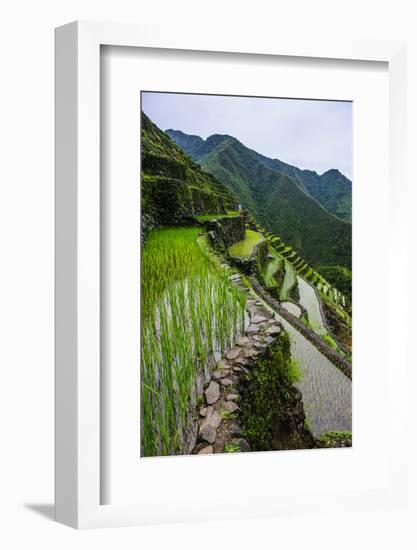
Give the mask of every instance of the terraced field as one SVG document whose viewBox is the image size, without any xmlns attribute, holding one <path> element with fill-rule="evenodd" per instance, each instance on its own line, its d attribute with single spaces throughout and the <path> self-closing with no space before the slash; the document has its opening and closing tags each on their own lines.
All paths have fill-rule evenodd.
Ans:
<svg viewBox="0 0 417 550">
<path fill-rule="evenodd" d="M 305 262 L 292 247 L 283 242 L 280 237 L 266 231 L 261 225 L 257 224 L 258 231 L 266 235 L 267 239 L 276 254 L 285 259 L 285 266 L 290 265 L 296 275 L 300 275 L 313 286 L 316 287 L 323 301 L 332 306 L 340 317 L 351 327 L 351 317 L 349 304 L 345 296 L 338 290 L 330 285 L 328 281 Z M 293 284 L 292 274 L 289 271 L 280 293 L 280 300 L 284 300 L 288 299 L 288 290 Z M 312 312 L 311 316 L 314 324 L 315 315 Z M 319 324 L 317 324 L 318 330 L 321 331 Z"/>
<path fill-rule="evenodd" d="M 295 384 L 302 393 L 305 412 L 313 435 L 317 437 L 329 431 L 352 431 L 352 388 L 351 381 L 323 355 L 301 334 L 289 323 L 277 313 L 276 318 L 283 324 L 284 328 L 290 335 L 292 357 L 298 362 L 303 374 L 300 381 Z"/>
<path fill-rule="evenodd" d="M 229 211 L 225 214 L 218 214 L 220 213 L 215 214 L 211 214 L 199 215 L 195 216 L 196 219 L 201 222 L 206 221 L 208 221 L 221 218 L 231 218 L 238 217 L 241 213 L 237 211 Z"/>
<path fill-rule="evenodd" d="M 251 257 L 252 253 L 255 246 L 264 240 L 264 238 L 262 234 L 256 231 L 250 230 L 246 230 L 245 235 L 245 239 L 236 243 L 229 247 L 229 252 L 231 256 L 242 257 Z"/>
<path fill-rule="evenodd" d="M 280 300 L 286 300 L 289 298 L 289 294 L 291 290 L 297 283 L 297 276 L 295 271 L 289 263 L 285 261 L 285 275 L 283 283 L 280 294 Z"/>
<path fill-rule="evenodd" d="M 300 297 L 299 303 L 306 309 L 309 323 L 311 327 L 317 334 L 322 335 L 327 334 L 327 331 L 323 323 L 323 321 L 320 306 L 317 296 L 313 287 L 309 284 L 301 277 L 297 275 L 299 293 Z"/>
<path fill-rule="evenodd" d="M 264 273 L 264 279 L 265 283 L 268 288 L 273 288 L 277 287 L 277 281 L 275 275 L 281 267 L 284 261 L 274 252 L 272 248 L 270 248 L 270 254 L 274 256 L 274 258 L 269 260 L 266 266 Z"/>
<path fill-rule="evenodd" d="M 147 456 L 176 454 L 183 444 L 189 420 L 189 412 L 197 398 L 197 380 L 205 375 L 209 362 L 226 349 L 231 347 L 236 339 L 242 332 L 245 322 L 245 294 L 230 284 L 229 273 L 220 267 L 210 253 L 206 239 L 198 238 L 202 228 L 196 227 L 159 228 L 151 232 L 142 252 L 141 307 L 141 343 L 142 455 Z"/>
</svg>

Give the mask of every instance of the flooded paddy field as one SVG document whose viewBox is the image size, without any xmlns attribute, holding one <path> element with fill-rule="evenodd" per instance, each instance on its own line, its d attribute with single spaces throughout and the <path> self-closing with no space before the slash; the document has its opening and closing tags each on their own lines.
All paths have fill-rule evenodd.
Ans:
<svg viewBox="0 0 417 550">
<path fill-rule="evenodd" d="M 329 431 L 352 431 L 352 382 L 335 366 L 308 340 L 280 315 L 276 313 L 276 318 L 280 321 L 290 336 L 292 357 L 297 361 L 302 373 L 301 379 L 296 384 L 303 396 L 304 408 L 312 434 L 315 438 Z"/>
</svg>

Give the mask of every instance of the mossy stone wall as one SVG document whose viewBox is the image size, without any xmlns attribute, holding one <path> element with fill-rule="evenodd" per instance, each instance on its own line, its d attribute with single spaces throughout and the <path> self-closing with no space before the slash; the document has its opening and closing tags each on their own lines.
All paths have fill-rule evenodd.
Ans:
<svg viewBox="0 0 417 550">
<path fill-rule="evenodd" d="M 213 245 L 222 252 L 227 252 L 227 250 L 230 246 L 239 241 L 244 240 L 245 236 L 245 226 L 243 218 L 240 216 L 229 218 L 224 218 L 220 217 L 216 219 L 204 222 L 204 225 L 212 236 Z"/>
</svg>

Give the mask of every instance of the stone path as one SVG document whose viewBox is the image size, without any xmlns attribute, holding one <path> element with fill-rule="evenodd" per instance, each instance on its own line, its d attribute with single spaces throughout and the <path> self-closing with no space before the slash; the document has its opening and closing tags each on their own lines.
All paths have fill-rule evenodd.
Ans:
<svg viewBox="0 0 417 550">
<path fill-rule="evenodd" d="M 245 333 L 237 342 L 235 347 L 228 350 L 222 359 L 218 362 L 210 380 L 204 391 L 204 403 L 199 412 L 199 420 L 198 441 L 193 452 L 197 454 L 208 454 L 225 452 L 229 449 L 249 451 L 250 446 L 243 436 L 242 426 L 239 419 L 239 406 L 240 396 L 238 391 L 240 379 L 255 365 L 257 360 L 276 339 L 283 329 L 281 325 L 259 299 L 249 298 L 246 305 L 247 311 L 250 321 Z M 240 276 L 231 275 L 232 283 L 240 285 Z"/>
<path fill-rule="evenodd" d="M 338 369 L 330 359 L 336 354 L 329 348 L 324 355 L 312 341 L 314 333 L 308 329 L 294 316 L 288 313 L 284 316 L 285 308 L 268 297 L 271 302 L 266 306 L 264 293 L 256 281 L 251 279 L 255 292 L 259 291 L 263 299 L 252 293 L 246 304 L 247 311 L 250 321 L 243 336 L 238 340 L 235 347 L 228 350 L 218 363 L 204 391 L 204 403 L 199 410 L 198 437 L 193 453 L 198 454 L 226 453 L 228 449 L 250 451 L 250 446 L 244 438 L 243 430 L 239 417 L 239 387 L 240 379 L 255 366 L 258 358 L 273 344 L 283 329 L 290 334 L 292 355 L 299 363 L 303 371 L 303 378 L 296 385 L 301 392 L 305 411 L 309 420 L 311 432 L 316 437 L 330 430 L 351 431 L 351 381 L 347 374 L 351 374 L 351 370 L 343 367 L 338 359 Z M 233 274 L 230 281 L 242 287 L 240 275 Z M 328 346 L 316 335 L 321 348 Z M 307 339 L 304 334 L 307 329 L 310 334 Z"/>
</svg>

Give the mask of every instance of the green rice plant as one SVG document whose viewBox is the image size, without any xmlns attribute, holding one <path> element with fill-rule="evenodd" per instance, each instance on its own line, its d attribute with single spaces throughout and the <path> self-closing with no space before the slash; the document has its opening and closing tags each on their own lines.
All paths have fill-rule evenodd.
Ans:
<svg viewBox="0 0 417 550">
<path fill-rule="evenodd" d="M 244 293 L 230 282 L 229 273 L 219 267 L 199 241 L 200 228 L 170 228 L 152 231 L 142 252 L 141 303 L 141 432 L 142 455 L 147 456 L 176 454 L 181 452 L 185 443 L 184 435 L 197 403 L 197 382 L 213 360 L 215 352 L 222 352 L 233 345 L 236 338 L 243 332 L 246 297 Z"/>
</svg>

